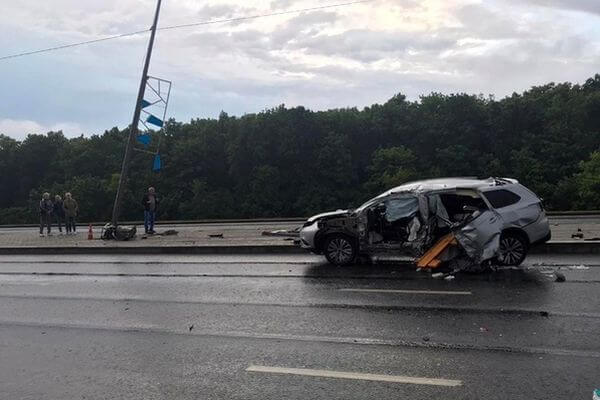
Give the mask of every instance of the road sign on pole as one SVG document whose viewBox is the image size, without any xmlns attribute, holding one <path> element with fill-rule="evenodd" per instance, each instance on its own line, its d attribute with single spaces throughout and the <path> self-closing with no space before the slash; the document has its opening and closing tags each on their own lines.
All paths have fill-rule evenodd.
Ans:
<svg viewBox="0 0 600 400">
<path fill-rule="evenodd" d="M 148 77 L 148 72 L 158 21 L 161 4 L 161 0 L 157 0 L 156 9 L 153 24 L 151 28 L 151 33 L 148 45 L 147 53 L 144 65 L 140 84 L 132 122 L 125 150 L 119 182 L 112 213 L 112 225 L 116 227 L 119 219 L 122 200 L 129 170 L 129 165 L 131 160 L 132 154 L 136 139 L 138 129 L 137 126 L 143 104 L 146 84 Z"/>
</svg>

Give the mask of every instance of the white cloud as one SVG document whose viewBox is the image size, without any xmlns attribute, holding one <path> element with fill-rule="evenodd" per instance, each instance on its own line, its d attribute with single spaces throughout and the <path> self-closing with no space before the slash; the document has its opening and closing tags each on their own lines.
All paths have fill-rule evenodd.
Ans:
<svg viewBox="0 0 600 400">
<path fill-rule="evenodd" d="M 550 81 L 582 82 L 600 70 L 599 0 L 484 0 L 380 0 L 344 7 L 250 20 L 234 24 L 215 24 L 158 32 L 150 74 L 174 81 L 168 115 L 183 120 L 199 117 L 216 117 L 221 110 L 237 115 L 258 111 L 283 103 L 315 109 L 349 106 L 360 107 L 384 101 L 400 91 L 413 100 L 432 91 L 495 94 L 497 98 Z M 67 134 L 98 133 L 117 125 L 124 129 L 130 122 L 148 35 L 142 35 L 93 45 L 0 62 L 3 92 L 10 93 L 10 101 L 0 103 L 0 116 L 5 134 L 22 136 L 27 129 L 43 132 L 62 125 Z M 150 25 L 155 0 L 108 0 L 101 2 L 82 2 L 78 0 L 55 0 L 41 4 L 38 0 L 8 2 L 0 15 L 0 48 L 4 54 L 146 28 Z M 164 2 L 159 25 L 163 26 L 333 4 L 324 0 L 248 0 L 242 3 L 231 0 L 172 0 Z"/>
<path fill-rule="evenodd" d="M 0 119 L 0 133 L 14 138 L 20 140 L 24 139 L 29 134 L 45 134 L 51 131 L 53 132 L 62 131 L 65 136 L 70 137 L 78 136 L 85 131 L 77 123 L 69 122 L 61 122 L 54 124 L 51 126 L 44 126 L 34 121 L 26 120 Z"/>
</svg>

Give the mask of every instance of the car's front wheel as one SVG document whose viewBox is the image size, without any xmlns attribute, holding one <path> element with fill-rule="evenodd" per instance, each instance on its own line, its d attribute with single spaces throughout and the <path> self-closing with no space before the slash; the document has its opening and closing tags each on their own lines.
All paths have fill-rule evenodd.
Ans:
<svg viewBox="0 0 600 400">
<path fill-rule="evenodd" d="M 353 262 L 356 256 L 357 250 L 355 243 L 351 238 L 343 235 L 330 235 L 325 241 L 323 248 L 323 252 L 328 261 L 332 264 L 337 265 L 347 265 Z"/>
<path fill-rule="evenodd" d="M 515 233 L 503 233 L 500 239 L 500 242 L 498 258 L 499 263 L 502 265 L 518 266 L 523 262 L 526 257 L 528 250 L 528 244 L 523 235 Z"/>
</svg>

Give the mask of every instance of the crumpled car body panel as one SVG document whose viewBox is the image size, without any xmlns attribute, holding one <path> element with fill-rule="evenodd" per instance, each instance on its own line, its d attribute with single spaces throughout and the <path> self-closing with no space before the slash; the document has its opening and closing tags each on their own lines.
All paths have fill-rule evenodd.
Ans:
<svg viewBox="0 0 600 400">
<path fill-rule="evenodd" d="M 495 211 L 489 210 L 485 210 L 459 229 L 453 231 L 455 237 L 468 256 L 474 263 L 479 264 L 484 261 L 493 258 L 497 255 L 500 244 L 500 238 L 504 221 Z"/>
</svg>

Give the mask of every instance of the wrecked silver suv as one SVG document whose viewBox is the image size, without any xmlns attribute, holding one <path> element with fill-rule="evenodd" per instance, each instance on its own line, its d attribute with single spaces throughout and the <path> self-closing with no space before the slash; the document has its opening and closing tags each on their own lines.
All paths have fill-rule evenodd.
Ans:
<svg viewBox="0 0 600 400">
<path fill-rule="evenodd" d="M 318 254 L 323 254 L 331 264 L 342 265 L 351 263 L 359 256 L 381 257 L 392 256 L 407 256 L 414 260 L 421 261 L 432 251 L 438 251 L 429 258 L 436 263 L 454 263 L 454 269 L 493 262 L 503 265 L 518 265 L 523 262 L 531 246 L 550 240 L 551 234 L 548 221 L 541 201 L 536 195 L 513 179 L 502 178 L 477 179 L 473 178 L 445 178 L 412 182 L 396 187 L 370 200 L 354 210 L 341 210 L 315 215 L 307 220 L 300 232 L 301 246 Z"/>
</svg>

